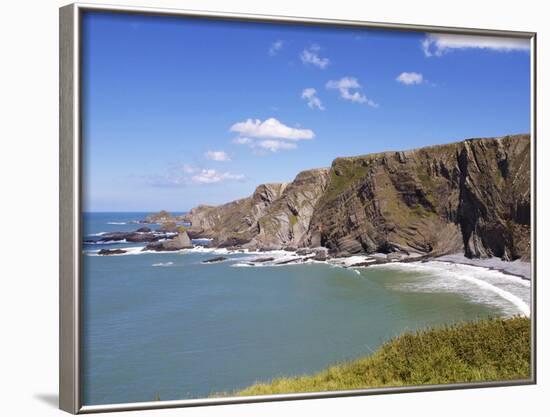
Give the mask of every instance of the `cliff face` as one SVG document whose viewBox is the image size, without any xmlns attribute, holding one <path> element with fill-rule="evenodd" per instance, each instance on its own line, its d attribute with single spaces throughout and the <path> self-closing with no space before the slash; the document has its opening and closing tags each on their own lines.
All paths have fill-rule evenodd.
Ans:
<svg viewBox="0 0 550 417">
<path fill-rule="evenodd" d="M 295 180 L 286 187 L 280 198 L 272 203 L 258 222 L 258 234 L 253 241 L 257 246 L 269 248 L 292 247 L 303 246 L 309 230 L 310 222 L 315 210 L 316 204 L 325 191 L 329 175 L 329 169 L 315 169 L 299 173 Z"/>
<path fill-rule="evenodd" d="M 530 152 L 529 135 L 507 137 L 500 139 L 479 139 L 403 152 L 389 152 L 350 158 L 338 158 L 333 163 L 327 191 L 318 203 L 310 227 L 310 244 L 319 244 L 327 247 L 334 253 L 384 252 L 400 250 L 433 255 L 463 250 L 468 257 L 482 257 L 495 256 L 510 260 L 529 256 L 530 208 Z"/>
<path fill-rule="evenodd" d="M 248 244 L 258 233 L 258 221 L 264 214 L 267 208 L 275 201 L 280 198 L 288 184 L 263 184 L 258 186 L 252 196 L 219 206 L 199 206 L 191 210 L 186 219 L 192 224 L 188 231 L 192 237 L 198 236 L 212 238 L 216 246 L 234 246 Z"/>
<path fill-rule="evenodd" d="M 219 206 L 199 206 L 191 210 L 186 219 L 193 225 L 189 229 L 189 233 L 194 237 L 198 236 L 212 238 L 215 245 L 224 247 L 235 246 L 269 248 L 273 249 L 290 246 L 296 246 L 300 244 L 309 230 L 309 224 L 315 205 L 325 188 L 328 177 L 329 169 L 316 169 L 300 173 L 291 184 L 265 184 L 258 186 L 252 196 Z"/>
<path fill-rule="evenodd" d="M 240 245 L 266 248 L 324 246 L 334 255 L 396 251 L 435 255 L 462 251 L 469 257 L 497 256 L 507 260 L 530 257 L 530 138 L 526 134 L 495 139 L 478 139 L 402 152 L 388 152 L 348 158 L 337 158 L 330 168 L 301 172 L 291 184 L 275 184 L 259 186 L 251 197 L 216 207 L 200 206 L 189 213 L 193 233 L 214 238 L 217 245 L 225 246 Z"/>
</svg>

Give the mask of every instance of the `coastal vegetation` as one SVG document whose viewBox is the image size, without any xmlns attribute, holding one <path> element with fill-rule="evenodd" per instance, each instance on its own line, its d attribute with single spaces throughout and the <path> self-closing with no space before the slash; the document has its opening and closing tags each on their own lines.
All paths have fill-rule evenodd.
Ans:
<svg viewBox="0 0 550 417">
<path fill-rule="evenodd" d="M 381 387 L 414 386 L 419 385 L 528 379 L 530 375 L 531 344 L 530 319 L 525 317 L 515 317 L 510 319 L 494 318 L 405 333 L 385 343 L 372 355 L 349 362 L 336 365 L 311 376 L 281 377 L 268 382 L 255 384 L 235 393 L 226 393 L 222 395 L 246 396 L 359 389 Z"/>
</svg>

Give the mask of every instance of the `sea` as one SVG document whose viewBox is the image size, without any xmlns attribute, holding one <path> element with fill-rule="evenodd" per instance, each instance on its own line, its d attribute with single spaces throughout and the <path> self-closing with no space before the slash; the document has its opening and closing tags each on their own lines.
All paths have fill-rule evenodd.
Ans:
<svg viewBox="0 0 550 417">
<path fill-rule="evenodd" d="M 143 245 L 133 243 L 83 244 L 82 313 L 82 398 L 85 405 L 203 398 L 237 391 L 257 382 L 268 381 L 276 377 L 312 374 L 332 365 L 371 354 L 386 341 L 407 331 L 471 320 L 529 314 L 531 289 L 529 281 L 486 268 L 441 262 L 396 263 L 364 268 L 347 268 L 325 262 L 299 264 L 250 266 L 247 260 L 260 256 L 286 256 L 282 251 L 265 254 L 235 253 L 205 248 L 197 239 L 195 248 L 169 253 L 142 252 Z M 149 213 L 98 213 L 83 214 L 83 234 L 85 239 L 113 231 L 132 231 L 144 225 L 134 224 Z M 100 248 L 125 248 L 128 252 L 121 255 L 97 256 Z M 206 264 L 201 262 L 221 255 L 227 258 L 224 262 Z"/>
</svg>

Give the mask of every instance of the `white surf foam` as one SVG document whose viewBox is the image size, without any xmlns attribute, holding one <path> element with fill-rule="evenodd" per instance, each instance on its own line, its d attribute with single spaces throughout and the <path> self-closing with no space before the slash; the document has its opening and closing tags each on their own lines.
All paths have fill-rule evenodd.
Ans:
<svg viewBox="0 0 550 417">
<path fill-rule="evenodd" d="M 107 222 L 107 224 L 114 225 L 125 225 L 129 223 L 125 222 Z"/>
<path fill-rule="evenodd" d="M 240 262 L 230 265 L 234 267 L 277 267 L 299 265 L 306 263 L 312 263 L 312 260 L 303 256 L 299 256 L 294 252 L 279 250 L 275 250 L 271 251 L 254 251 L 242 253 L 248 255 L 237 259 Z M 273 260 L 262 262 L 257 262 L 263 258 L 273 258 Z M 290 262 L 293 261 L 299 261 L 302 260 L 301 262 Z"/>
<path fill-rule="evenodd" d="M 247 263 L 237 262 L 239 263 L 235 263 L 230 266 L 232 267 L 255 267 L 255 265 L 252 265 Z"/>
<path fill-rule="evenodd" d="M 166 267 L 171 266 L 175 263 L 171 262 L 162 262 L 158 263 L 152 264 L 153 267 Z"/>
<path fill-rule="evenodd" d="M 509 314 L 519 313 L 526 316 L 530 316 L 530 282 L 521 278 L 505 274 L 499 271 L 481 267 L 434 261 L 427 262 L 399 263 L 392 263 L 374 266 L 373 268 L 390 269 L 395 269 L 418 272 L 426 274 L 423 280 L 416 283 L 396 284 L 397 288 L 414 291 L 435 292 L 441 291 L 462 292 L 474 300 L 491 304 L 499 303 Z M 499 298 L 501 302 L 495 301 L 495 296 Z M 471 285 L 469 286 L 463 285 L 464 281 Z M 502 299 L 507 302 L 503 306 Z M 509 308 L 511 303 L 513 309 Z"/>
<path fill-rule="evenodd" d="M 225 248 L 209 248 L 199 245 L 197 245 L 192 248 L 184 249 L 176 252 L 185 254 L 186 253 L 199 253 L 220 254 L 224 254 L 239 253 L 234 251 L 230 251 Z"/>
<path fill-rule="evenodd" d="M 93 233 L 86 235 L 89 236 L 102 236 L 106 234 L 107 233 L 109 232 L 99 232 L 97 233 Z"/>
<path fill-rule="evenodd" d="M 118 248 L 125 251 L 125 253 L 108 255 L 99 255 L 99 250 L 87 250 L 83 251 L 84 254 L 88 256 L 119 256 L 136 255 L 140 255 L 146 253 L 156 253 L 152 251 L 142 251 L 143 247 L 139 246 L 141 247 L 130 247 Z"/>
<path fill-rule="evenodd" d="M 377 261 L 370 256 L 360 255 L 355 255 L 353 256 L 342 258 L 334 258 L 329 260 L 330 263 L 337 265 L 348 267 L 358 263 L 371 263 Z"/>
</svg>

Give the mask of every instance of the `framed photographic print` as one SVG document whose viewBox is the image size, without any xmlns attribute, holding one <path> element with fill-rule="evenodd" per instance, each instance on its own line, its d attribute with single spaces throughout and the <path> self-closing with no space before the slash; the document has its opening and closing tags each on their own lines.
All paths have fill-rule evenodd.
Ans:
<svg viewBox="0 0 550 417">
<path fill-rule="evenodd" d="M 142 8 L 73 4 L 60 8 L 60 408 L 72 413 L 374 394 L 535 383 L 535 92 L 536 33 Z"/>
</svg>

